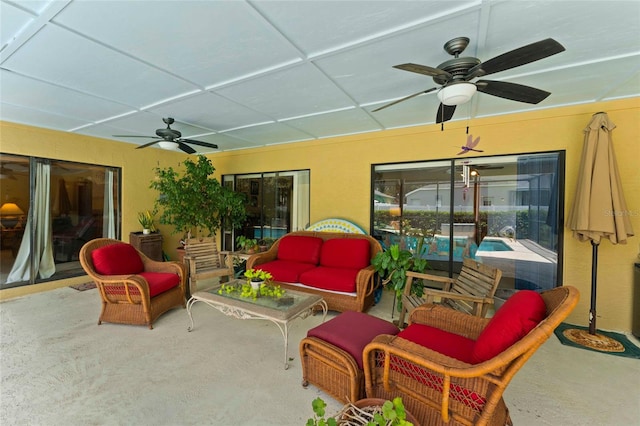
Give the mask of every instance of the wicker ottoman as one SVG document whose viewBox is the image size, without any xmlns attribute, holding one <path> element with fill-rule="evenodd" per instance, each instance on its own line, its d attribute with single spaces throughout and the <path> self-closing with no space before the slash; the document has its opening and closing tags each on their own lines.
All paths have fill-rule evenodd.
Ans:
<svg viewBox="0 0 640 426">
<path fill-rule="evenodd" d="M 305 388 L 311 383 L 343 402 L 353 402 L 362 398 L 364 394 L 364 375 L 362 367 L 362 354 L 364 347 L 380 334 L 396 334 L 400 331 L 394 324 L 370 315 L 353 311 L 346 311 L 332 319 L 308 331 L 307 336 L 300 342 L 300 354 L 303 379 L 302 384 Z"/>
</svg>

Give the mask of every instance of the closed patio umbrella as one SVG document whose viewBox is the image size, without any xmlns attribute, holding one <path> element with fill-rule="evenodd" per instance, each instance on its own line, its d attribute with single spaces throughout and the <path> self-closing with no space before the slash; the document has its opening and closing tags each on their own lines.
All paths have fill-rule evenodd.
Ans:
<svg viewBox="0 0 640 426">
<path fill-rule="evenodd" d="M 598 247 L 602 239 L 609 239 L 612 244 L 626 244 L 627 237 L 634 236 L 624 197 L 611 137 L 615 124 L 610 121 L 606 113 L 601 112 L 594 114 L 588 126 L 584 129 L 585 139 L 575 195 L 575 200 L 570 212 L 567 225 L 573 232 L 573 236 L 581 241 L 589 241 L 592 246 L 591 302 L 589 318 L 589 335 L 596 336 L 596 300 Z"/>
</svg>

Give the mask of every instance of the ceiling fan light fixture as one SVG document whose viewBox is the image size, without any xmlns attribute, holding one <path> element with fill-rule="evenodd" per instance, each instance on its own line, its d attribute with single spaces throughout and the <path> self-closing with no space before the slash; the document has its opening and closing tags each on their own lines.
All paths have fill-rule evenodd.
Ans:
<svg viewBox="0 0 640 426">
<path fill-rule="evenodd" d="M 179 144 L 177 142 L 171 141 L 160 141 L 159 143 L 158 141 L 158 146 L 163 149 L 168 150 L 176 150 L 179 148 Z"/>
<path fill-rule="evenodd" d="M 459 82 L 461 83 L 450 84 L 442 88 L 436 95 L 442 104 L 450 106 L 460 105 L 469 101 L 476 92 L 477 89 L 475 84 L 467 82 Z"/>
</svg>

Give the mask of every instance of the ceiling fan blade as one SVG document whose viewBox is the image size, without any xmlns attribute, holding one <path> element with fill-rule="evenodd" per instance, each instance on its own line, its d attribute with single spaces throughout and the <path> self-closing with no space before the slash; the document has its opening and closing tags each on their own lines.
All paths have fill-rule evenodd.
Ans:
<svg viewBox="0 0 640 426">
<path fill-rule="evenodd" d="M 469 79 L 503 71 L 530 63 L 559 53 L 565 50 L 563 46 L 552 38 L 548 38 L 505 53 L 477 65 L 470 69 L 465 79 Z"/>
<path fill-rule="evenodd" d="M 407 71 L 421 74 L 434 77 L 435 76 L 439 76 L 444 77 L 448 80 L 453 76 L 448 72 L 440 69 L 418 64 L 409 63 L 392 66 L 395 68 Z"/>
<path fill-rule="evenodd" d="M 180 140 L 176 142 L 184 142 L 196 145 L 210 148 L 214 149 L 218 149 L 218 145 L 211 143 L 194 140 L 188 139 L 180 139 Z"/>
<path fill-rule="evenodd" d="M 440 103 L 437 114 L 436 119 L 436 123 L 440 123 L 445 122 L 451 120 L 456 109 L 455 105 L 451 106 Z"/>
<path fill-rule="evenodd" d="M 437 89 L 437 87 L 434 87 L 405 97 L 385 105 L 374 110 L 371 112 L 376 112 L 404 101 L 412 98 L 422 94 L 431 92 Z"/>
<path fill-rule="evenodd" d="M 154 136 L 148 136 L 130 135 L 112 135 L 112 137 L 120 137 L 135 138 L 139 138 L 156 139 L 161 139 L 161 138 Z"/>
<path fill-rule="evenodd" d="M 524 85 L 502 81 L 480 80 L 476 84 L 478 91 L 491 95 L 512 100 L 515 101 L 536 104 L 547 98 L 550 94 L 550 92 Z"/>
<path fill-rule="evenodd" d="M 153 141 L 143 145 L 137 146 L 136 149 L 140 149 L 145 148 L 152 145 L 156 144 L 161 141 L 160 140 L 157 140 Z"/>
<path fill-rule="evenodd" d="M 191 147 L 183 142 L 181 141 L 174 141 L 179 144 L 179 149 L 188 154 L 192 154 L 196 153 L 196 150 Z"/>
</svg>

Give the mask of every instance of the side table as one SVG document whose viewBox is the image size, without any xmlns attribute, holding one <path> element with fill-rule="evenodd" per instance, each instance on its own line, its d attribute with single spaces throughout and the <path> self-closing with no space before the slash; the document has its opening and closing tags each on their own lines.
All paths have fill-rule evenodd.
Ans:
<svg viewBox="0 0 640 426">
<path fill-rule="evenodd" d="M 157 261 L 163 261 L 162 242 L 163 242 L 162 235 L 158 233 L 143 234 L 142 232 L 131 232 L 129 236 L 129 243 L 151 259 Z"/>
</svg>

